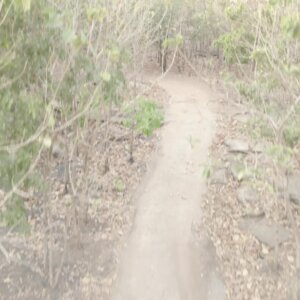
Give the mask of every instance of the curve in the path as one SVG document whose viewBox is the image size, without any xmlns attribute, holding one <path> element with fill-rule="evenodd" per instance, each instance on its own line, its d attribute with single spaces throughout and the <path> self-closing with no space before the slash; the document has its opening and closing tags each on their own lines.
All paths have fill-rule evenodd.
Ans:
<svg viewBox="0 0 300 300">
<path fill-rule="evenodd" d="M 171 99 L 166 109 L 166 124 L 162 130 L 161 146 L 151 170 L 138 191 L 136 219 L 123 254 L 119 274 L 112 296 L 112 300 L 220 300 L 225 299 L 224 289 L 217 272 L 214 251 L 209 239 L 203 238 L 198 241 L 193 233 L 193 224 L 201 219 L 201 196 L 206 191 L 205 181 L 202 175 L 203 166 L 208 162 L 208 149 L 214 135 L 215 121 L 215 116 L 211 109 L 209 92 L 199 81 L 177 75 L 169 74 L 160 84 L 170 95 Z"/>
</svg>

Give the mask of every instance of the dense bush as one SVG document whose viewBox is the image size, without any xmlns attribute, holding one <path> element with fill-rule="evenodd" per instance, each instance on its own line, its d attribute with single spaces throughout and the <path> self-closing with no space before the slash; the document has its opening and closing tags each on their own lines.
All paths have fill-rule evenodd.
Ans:
<svg viewBox="0 0 300 300">
<path fill-rule="evenodd" d="M 11 209 L 22 207 L 22 199 L 29 196 L 28 192 L 31 187 L 44 187 L 43 176 L 36 174 L 36 167 L 43 153 L 50 152 L 59 135 L 65 137 L 71 130 L 75 136 L 72 146 L 79 142 L 78 137 L 85 140 L 87 116 L 93 111 L 107 110 L 108 119 L 111 105 L 120 103 L 124 98 L 127 86 L 124 68 L 137 61 L 134 56 L 138 57 L 147 47 L 148 41 L 144 41 L 146 35 L 150 39 L 160 29 L 149 26 L 153 20 L 153 5 L 147 5 L 142 1 L 97 2 L 91 1 L 78 1 L 74 7 L 73 1 L 57 1 L 49 2 L 45 0 L 29 1 L 12 0 L 14 1 L 4 1 L 0 7 L 0 100 L 0 187 L 5 193 L 5 197 L 1 200 L 2 218 L 8 225 L 12 225 Z M 140 41 L 138 49 L 132 49 L 133 44 Z M 21 214 L 17 212 L 15 221 L 18 222 Z"/>
<path fill-rule="evenodd" d="M 300 39 L 300 24 L 299 5 L 298 1 L 266 1 L 262 2 L 240 1 L 224 3 L 219 5 L 223 10 L 223 16 L 219 14 L 220 10 L 215 10 L 223 24 L 223 30 L 213 44 L 221 49 L 226 63 L 237 70 L 236 74 L 239 74 L 233 82 L 237 90 L 246 99 L 255 105 L 271 121 L 270 126 L 275 128 L 277 142 L 284 143 L 291 147 L 296 146 L 299 136 L 299 123 L 300 65 L 299 55 Z"/>
</svg>

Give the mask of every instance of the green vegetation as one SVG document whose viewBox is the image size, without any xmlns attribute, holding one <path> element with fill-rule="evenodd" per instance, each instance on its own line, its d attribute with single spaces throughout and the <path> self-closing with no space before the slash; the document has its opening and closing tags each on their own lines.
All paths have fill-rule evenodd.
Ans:
<svg viewBox="0 0 300 300">
<path fill-rule="evenodd" d="M 141 99 L 139 103 L 138 104 L 137 112 L 135 117 L 135 121 L 137 130 L 145 135 L 145 136 L 149 136 L 153 134 L 154 130 L 160 128 L 162 125 L 163 119 L 163 115 L 162 113 L 154 102 L 148 101 L 150 100 Z"/>
<path fill-rule="evenodd" d="M 119 178 L 119 179 L 116 180 L 114 185 L 115 187 L 116 192 L 121 193 L 123 193 L 125 191 L 126 187 L 126 186 L 123 180 Z"/>
<path fill-rule="evenodd" d="M 156 103 L 143 97 L 140 97 L 135 105 L 126 110 L 129 116 L 124 122 L 125 127 L 133 127 L 139 132 L 146 136 L 151 136 L 155 130 L 161 127 L 164 119 L 162 111 L 159 108 Z"/>
<path fill-rule="evenodd" d="M 215 54 L 223 63 L 223 68 L 229 67 L 231 75 L 229 81 L 242 98 L 254 105 L 265 117 L 258 117 L 247 125 L 253 136 L 271 139 L 282 147 L 295 148 L 300 140 L 299 108 L 300 72 L 299 50 L 300 36 L 300 19 L 297 1 L 267 1 L 257 4 L 243 1 L 159 0 L 147 2 L 142 0 L 118 1 L 78 1 L 76 5 L 71 1 L 38 1 L 3 0 L 0 5 L 0 181 L 0 187 L 6 196 L 0 203 L 1 210 L 6 211 L 10 202 L 22 202 L 28 190 L 33 186 L 37 189 L 44 185 L 41 179 L 37 185 L 34 178 L 44 178 L 36 168 L 41 158 L 49 154 L 59 135 L 65 137 L 68 132 L 73 132 L 74 137 L 73 146 L 88 139 L 89 113 L 102 111 L 109 121 L 112 105 L 118 105 L 127 100 L 128 89 L 127 67 L 133 67 L 136 74 L 142 69 L 148 54 L 155 50 L 158 54 L 161 67 L 165 70 L 169 62 L 168 56 L 173 53 L 177 63 L 179 49 L 192 62 L 205 56 L 210 65 Z M 126 124 L 146 136 L 152 135 L 154 130 L 162 125 L 163 116 L 159 108 L 151 101 L 141 98 L 136 100 Z"/>
<path fill-rule="evenodd" d="M 210 65 L 217 61 L 217 70 L 229 74 L 227 81 L 238 94 L 241 100 L 252 106 L 259 112 L 255 118 L 249 121 L 245 129 L 254 139 L 266 139 L 273 144 L 269 152 L 275 164 L 282 172 L 289 168 L 292 160 L 299 147 L 300 135 L 300 17 L 299 0 L 236 1 L 190 0 L 111 0 L 61 1 L 34 0 L 0 0 L 0 196 L 0 224 L 12 227 L 18 226 L 24 231 L 28 231 L 27 216 L 28 204 L 35 206 L 37 201 L 42 202 L 47 213 L 52 211 L 47 207 L 52 183 L 46 179 L 52 167 L 55 147 L 60 144 L 59 159 L 67 171 L 64 179 L 65 189 L 71 196 L 75 208 L 80 194 L 87 193 L 89 183 L 72 181 L 70 164 L 78 158 L 84 158 L 83 172 L 88 172 L 92 161 L 90 153 L 93 143 L 98 137 L 95 128 L 105 128 L 105 137 L 99 141 L 106 156 L 109 151 L 109 134 L 115 108 L 128 107 L 123 125 L 148 137 L 165 122 L 163 112 L 155 102 L 132 93 L 129 83 L 138 81 L 145 65 L 155 54 L 163 72 L 173 62 L 178 65 L 182 60 L 191 68 L 203 60 Z M 239 181 L 246 177 L 260 177 L 259 171 L 243 165 L 235 170 Z M 113 179 L 111 183 L 119 194 L 125 191 L 127 185 L 120 179 Z M 209 166 L 203 171 L 206 177 L 210 177 L 213 169 Z M 198 141 L 190 137 L 189 142 L 193 148 Z M 132 136 L 131 155 L 131 162 L 134 144 Z M 33 194 L 39 194 L 38 200 L 34 199 Z"/>
<path fill-rule="evenodd" d="M 0 165 L 0 190 L 4 192 L 4 199 L 0 199 L 1 218 L 6 225 L 13 225 L 26 218 L 26 209 L 22 202 L 31 196 L 32 187 L 45 195 L 52 187 L 45 188 L 46 183 L 37 167 L 41 161 L 48 162 L 44 158 L 49 156 L 57 143 L 70 150 L 66 155 L 74 155 L 72 148 L 89 139 L 89 112 L 103 111 L 108 121 L 112 105 L 118 105 L 125 100 L 127 91 L 127 79 L 124 71 L 126 67 L 133 64 L 146 51 L 151 38 L 157 35 L 159 28 L 152 26 L 153 16 L 157 12 L 157 8 L 151 4 L 147 5 L 144 1 L 78 1 L 75 6 L 73 1 L 51 1 L 41 0 L 33 1 L 5 0 L 0 3 Z M 155 107 L 148 103 L 140 104 L 137 120 L 138 130 L 148 135 L 159 125 L 159 117 Z M 73 141 L 67 141 L 67 135 L 73 131 Z M 133 51 L 132 46 L 136 43 L 140 46 Z M 40 178 L 39 183 L 35 182 L 35 178 Z M 49 168 L 46 162 L 45 169 Z M 170 11 L 166 5 L 165 10 Z M 145 36 L 150 39 L 145 41 Z"/>
<path fill-rule="evenodd" d="M 299 145 L 300 135 L 300 62 L 299 58 L 300 28 L 299 1 L 277 1 L 249 2 L 241 1 L 208 1 L 206 13 L 206 24 L 210 24 L 215 19 L 218 29 L 214 30 L 212 45 L 218 48 L 224 60 L 223 69 L 230 72 L 223 72 L 228 74 L 227 84 L 239 94 L 241 100 L 253 106 L 259 113 L 245 125 L 244 129 L 253 139 L 265 139 L 273 143 L 274 147 L 271 156 L 276 156 L 275 162 L 281 168 L 289 167 L 289 163 L 295 153 L 294 149 Z"/>
</svg>

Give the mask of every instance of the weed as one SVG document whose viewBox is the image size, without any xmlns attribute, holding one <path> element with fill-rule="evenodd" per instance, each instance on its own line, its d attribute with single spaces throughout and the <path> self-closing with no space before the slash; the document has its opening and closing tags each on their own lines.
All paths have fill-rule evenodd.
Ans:
<svg viewBox="0 0 300 300">
<path fill-rule="evenodd" d="M 245 133 L 253 139 L 257 140 L 261 138 L 271 139 L 272 141 L 275 137 L 275 134 L 273 129 L 270 124 L 261 118 L 259 117 L 253 117 L 246 123 L 242 130 L 244 134 Z"/>
<path fill-rule="evenodd" d="M 122 193 L 125 191 L 126 187 L 126 186 L 124 182 L 121 178 L 119 178 L 115 181 L 114 186 L 115 189 L 117 191 L 115 192 Z"/>
<path fill-rule="evenodd" d="M 241 181 L 248 179 L 257 179 L 261 177 L 262 175 L 260 170 L 256 168 L 251 167 L 244 163 L 240 163 L 236 162 L 231 167 L 231 171 L 233 175 L 233 176 L 236 180 Z"/>
<path fill-rule="evenodd" d="M 132 107 L 127 110 L 128 114 L 132 116 L 124 120 L 123 125 L 126 127 L 130 127 L 134 126 L 136 130 L 146 136 L 151 136 L 155 130 L 161 127 L 164 119 L 162 111 L 158 107 L 156 103 L 148 99 L 142 97 L 138 99 L 137 108 L 135 109 Z"/>
<path fill-rule="evenodd" d="M 297 123 L 294 119 L 293 121 L 286 125 L 286 126 L 283 131 L 283 136 L 285 141 L 288 146 L 292 148 L 295 147 L 300 140 L 300 122 Z"/>
<path fill-rule="evenodd" d="M 203 172 L 202 174 L 205 179 L 209 179 L 211 177 L 213 170 L 212 166 L 210 165 L 208 165 L 204 167 Z"/>
</svg>

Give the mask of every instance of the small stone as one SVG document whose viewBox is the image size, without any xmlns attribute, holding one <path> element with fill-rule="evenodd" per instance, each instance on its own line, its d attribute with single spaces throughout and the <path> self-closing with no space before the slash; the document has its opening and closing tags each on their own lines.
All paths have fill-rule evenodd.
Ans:
<svg viewBox="0 0 300 300">
<path fill-rule="evenodd" d="M 224 169 L 217 169 L 213 174 L 210 180 L 211 185 L 212 184 L 219 185 L 225 185 L 227 182 L 227 170 L 223 168 Z"/>
<path fill-rule="evenodd" d="M 259 195 L 257 191 L 255 189 L 248 185 L 242 185 L 237 191 L 237 198 L 239 202 L 246 204 L 246 203 L 250 203 L 250 204 L 258 201 L 259 199 Z"/>
<path fill-rule="evenodd" d="M 225 145 L 229 148 L 229 152 L 240 153 L 248 153 L 249 151 L 249 145 L 246 141 L 237 139 L 228 139 L 225 141 Z"/>
<path fill-rule="evenodd" d="M 52 147 L 52 154 L 55 158 L 62 157 L 64 155 L 64 151 L 62 146 L 58 143 L 54 143 Z"/>
<path fill-rule="evenodd" d="M 260 271 L 263 273 L 267 274 L 272 277 L 277 278 L 280 272 L 282 272 L 283 268 L 281 264 L 277 261 L 271 258 L 266 258 L 262 260 L 261 259 L 260 267 Z"/>
<path fill-rule="evenodd" d="M 299 171 L 290 175 L 288 179 L 288 191 L 290 200 L 297 205 L 300 205 L 300 173 Z"/>
</svg>

